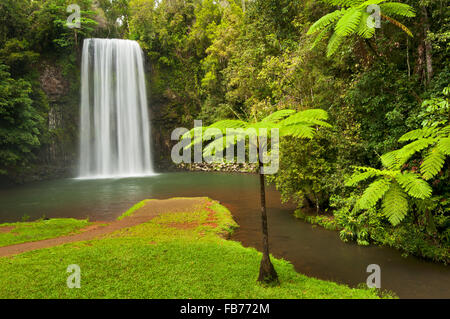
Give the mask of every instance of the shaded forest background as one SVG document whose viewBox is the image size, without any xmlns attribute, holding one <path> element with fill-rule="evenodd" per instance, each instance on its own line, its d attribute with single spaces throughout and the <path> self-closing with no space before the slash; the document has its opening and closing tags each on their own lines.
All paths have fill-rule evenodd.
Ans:
<svg viewBox="0 0 450 319">
<path fill-rule="evenodd" d="M 449 85 L 450 72 L 449 45 L 450 9 L 446 0 L 403 0 L 415 9 L 416 18 L 397 18 L 412 31 L 414 37 L 409 37 L 398 27 L 383 18 L 373 38 L 349 37 L 332 57 L 326 57 L 327 40 L 321 41 L 311 50 L 315 37 L 306 34 L 312 23 L 337 8 L 321 1 L 261 0 L 159 0 L 76 0 L 82 9 L 81 29 L 68 29 L 66 25 L 68 0 L 0 0 L 0 174 L 4 180 L 17 182 L 73 175 L 77 161 L 79 102 L 80 54 L 84 38 L 92 37 L 133 39 L 139 42 L 145 53 L 156 162 L 164 169 L 171 150 L 170 132 L 176 127 L 192 127 L 194 119 L 202 119 L 206 125 L 225 118 L 263 117 L 277 110 L 288 108 L 297 109 L 320 108 L 329 112 L 332 129 L 320 130 L 312 143 L 284 139 L 282 143 L 281 173 L 271 178 L 285 200 L 292 199 L 299 204 L 298 216 L 341 231 L 341 238 L 365 244 L 375 241 L 439 261 L 448 262 L 449 224 L 449 180 L 448 158 L 443 170 L 429 183 L 434 186 L 433 199 L 425 210 L 416 209 L 395 231 L 377 210 L 355 213 L 350 209 L 352 201 L 363 190 L 346 188 L 345 181 L 352 173 L 354 165 L 381 168 L 379 156 L 403 146 L 397 141 L 403 134 L 421 127 L 425 121 L 448 121 L 448 99 L 443 92 Z M 420 165 L 420 158 L 412 158 L 407 167 L 413 170 Z M 434 100 L 433 108 L 427 107 Z"/>
</svg>

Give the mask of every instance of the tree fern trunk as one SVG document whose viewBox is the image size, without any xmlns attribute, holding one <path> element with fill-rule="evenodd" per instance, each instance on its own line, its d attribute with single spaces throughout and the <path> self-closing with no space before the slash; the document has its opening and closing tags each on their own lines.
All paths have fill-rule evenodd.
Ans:
<svg viewBox="0 0 450 319">
<path fill-rule="evenodd" d="M 263 163 L 259 159 L 259 169 L 260 189 L 261 211 L 262 228 L 263 238 L 263 256 L 260 264 L 260 268 L 258 280 L 259 282 L 270 283 L 278 283 L 278 276 L 270 259 L 269 247 L 268 236 L 267 215 L 266 210 L 265 187 L 265 177 L 261 170 Z M 258 156 L 260 159 L 259 139 L 258 141 Z"/>
</svg>

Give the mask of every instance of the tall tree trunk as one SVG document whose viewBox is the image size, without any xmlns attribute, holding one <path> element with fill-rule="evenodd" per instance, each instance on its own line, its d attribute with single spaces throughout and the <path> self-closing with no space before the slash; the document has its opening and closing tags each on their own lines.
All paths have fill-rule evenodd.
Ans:
<svg viewBox="0 0 450 319">
<path fill-rule="evenodd" d="M 259 282 L 270 283 L 278 283 L 278 276 L 270 259 L 269 246 L 268 236 L 267 215 L 266 210 L 265 187 L 265 177 L 262 171 L 263 164 L 261 158 L 259 138 L 257 142 L 258 143 L 257 152 L 258 150 L 259 166 L 260 188 L 261 212 L 262 227 L 263 239 L 263 256 L 260 264 L 260 268 L 258 280 Z"/>
<path fill-rule="evenodd" d="M 423 19 L 424 37 L 425 49 L 425 53 L 427 76 L 427 84 L 429 84 L 433 75 L 432 56 L 432 47 L 430 42 L 427 38 L 428 33 L 430 30 L 428 15 L 426 7 L 422 7 Z"/>
</svg>

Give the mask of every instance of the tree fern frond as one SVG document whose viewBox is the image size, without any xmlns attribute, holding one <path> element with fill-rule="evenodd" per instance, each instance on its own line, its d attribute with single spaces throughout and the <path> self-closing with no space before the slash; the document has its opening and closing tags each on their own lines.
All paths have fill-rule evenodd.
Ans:
<svg viewBox="0 0 450 319">
<path fill-rule="evenodd" d="M 382 212 L 394 226 L 398 225 L 404 218 L 408 211 L 408 202 L 407 197 L 405 193 L 398 184 L 394 182 L 391 185 L 389 189 L 384 196 L 382 203 Z"/>
<path fill-rule="evenodd" d="M 388 15 L 395 15 L 407 17 L 415 17 L 416 15 L 413 7 L 403 3 L 393 2 L 387 2 L 389 3 L 384 3 L 380 4 L 381 13 L 382 12 Z"/>
<path fill-rule="evenodd" d="M 203 150 L 203 156 L 209 156 L 214 155 L 217 153 L 215 152 L 220 152 L 222 151 L 228 147 L 235 144 L 235 140 L 234 139 L 226 138 L 226 136 L 222 136 L 214 140 L 207 145 Z"/>
<path fill-rule="evenodd" d="M 421 165 L 421 174 L 422 172 L 424 178 L 427 180 L 433 177 L 438 173 L 439 173 L 444 165 L 445 161 L 445 154 L 437 147 L 435 147 L 426 155 Z"/>
<path fill-rule="evenodd" d="M 323 0 L 323 2 L 333 6 L 350 7 L 358 5 L 364 2 L 366 0 Z"/>
<path fill-rule="evenodd" d="M 344 40 L 345 38 L 341 36 L 337 35 L 336 31 L 330 38 L 330 39 L 327 46 L 327 57 L 329 57 L 333 55 L 337 50 Z"/>
<path fill-rule="evenodd" d="M 306 138 L 311 139 L 313 138 L 315 133 L 315 129 L 313 127 L 301 125 L 289 125 L 287 126 L 283 126 L 280 130 L 280 136 L 290 136 L 298 138 Z"/>
<path fill-rule="evenodd" d="M 248 123 L 245 122 L 240 120 L 221 120 L 209 126 L 208 128 L 215 128 L 219 129 L 224 132 L 229 128 L 244 128 L 246 127 Z"/>
<path fill-rule="evenodd" d="M 384 154 L 380 156 L 381 161 L 384 167 L 391 169 L 398 168 L 399 164 L 398 155 L 398 150 L 396 150 Z"/>
<path fill-rule="evenodd" d="M 429 146 L 433 144 L 437 141 L 435 138 L 422 138 L 404 146 L 404 147 L 398 150 L 397 151 L 397 158 L 399 159 L 399 163 L 401 164 L 406 163 L 407 160 L 413 155 L 417 152 L 421 151 Z"/>
<path fill-rule="evenodd" d="M 364 209 L 368 209 L 374 207 L 376 204 L 384 195 L 389 188 L 391 183 L 392 182 L 383 178 L 379 178 L 368 186 L 361 197 L 359 198 L 358 203 L 359 208 Z"/>
<path fill-rule="evenodd" d="M 338 36 L 343 37 L 349 36 L 350 35 L 356 32 L 362 16 L 362 10 L 363 9 L 351 7 L 353 8 L 348 9 L 336 24 L 335 28 L 335 32 Z"/>
<path fill-rule="evenodd" d="M 414 130 L 406 133 L 399 138 L 398 141 L 401 142 L 411 141 L 435 135 L 438 131 L 434 128 L 429 127 L 425 127 L 423 128 Z"/>
<path fill-rule="evenodd" d="M 319 109 L 309 109 L 307 110 L 301 111 L 294 114 L 288 117 L 281 122 L 279 123 L 282 125 L 292 125 L 299 124 L 310 123 L 315 120 L 318 121 L 324 121 L 328 119 L 328 114 L 325 110 Z"/>
<path fill-rule="evenodd" d="M 261 122 L 271 122 L 276 123 L 297 112 L 294 110 L 286 109 L 284 110 L 280 110 L 275 112 L 264 118 Z"/>
<path fill-rule="evenodd" d="M 375 27 L 370 28 L 367 24 L 367 20 L 369 19 L 370 15 L 368 12 L 363 12 L 362 15 L 358 28 L 356 32 L 357 34 L 363 38 L 367 39 L 373 37 L 373 36 L 375 33 Z"/>
<path fill-rule="evenodd" d="M 450 155 L 450 137 L 446 137 L 448 138 L 441 138 L 437 144 L 436 146 L 439 150 L 441 152 L 446 155 Z"/>
<path fill-rule="evenodd" d="M 339 19 L 346 11 L 346 9 L 340 9 L 342 10 L 337 10 L 326 15 L 322 17 L 313 24 L 307 32 L 308 35 L 314 34 L 316 32 L 322 30 L 326 28 Z"/>
<path fill-rule="evenodd" d="M 418 176 L 416 173 L 407 172 L 398 175 L 396 179 L 400 185 L 406 192 L 406 193 L 412 197 L 420 199 L 424 199 L 430 197 L 432 192 L 432 189 L 429 184 Z"/>
<path fill-rule="evenodd" d="M 322 41 L 328 33 L 332 28 L 332 25 L 328 25 L 330 26 L 325 27 L 316 37 L 313 43 L 310 48 L 310 49 L 314 49 L 320 41 Z"/>
<path fill-rule="evenodd" d="M 387 20 L 393 24 L 400 28 L 407 34 L 411 37 L 413 37 L 413 35 L 411 31 L 404 25 L 398 21 L 392 18 L 381 13 L 381 17 L 385 18 Z"/>
<path fill-rule="evenodd" d="M 346 181 L 345 186 L 350 186 L 348 187 L 354 186 L 361 182 L 377 175 L 375 172 L 371 171 L 367 171 L 365 172 L 356 172 Z"/>
</svg>

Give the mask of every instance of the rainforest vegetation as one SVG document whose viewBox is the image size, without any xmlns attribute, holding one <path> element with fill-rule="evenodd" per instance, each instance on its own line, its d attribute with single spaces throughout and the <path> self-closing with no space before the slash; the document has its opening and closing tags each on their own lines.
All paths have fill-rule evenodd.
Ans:
<svg viewBox="0 0 450 319">
<path fill-rule="evenodd" d="M 450 9 L 446 0 L 302 0 L 76 0 L 81 9 L 81 28 L 67 28 L 68 7 L 73 0 L 0 0 L 0 174 L 4 180 L 20 182 L 31 178 L 43 178 L 54 172 L 67 173 L 76 163 L 78 132 L 80 57 L 83 40 L 92 37 L 132 39 L 138 41 L 145 54 L 150 107 L 159 162 L 168 162 L 171 147 L 170 132 L 177 127 L 192 128 L 194 119 L 200 119 L 207 125 L 223 120 L 257 121 L 283 110 L 305 111 L 313 109 L 326 111 L 326 125 L 314 124 L 315 136 L 310 141 L 287 135 L 281 138 L 279 173 L 266 177 L 280 192 L 284 200 L 293 200 L 298 206 L 296 216 L 339 232 L 343 241 L 357 241 L 360 245 L 377 244 L 395 247 L 407 254 L 412 254 L 442 263 L 450 262 L 450 185 L 449 181 L 450 129 L 449 123 L 450 73 Z M 371 27 L 366 23 L 372 15 L 366 8 L 377 4 L 381 10 L 380 25 Z"/>
</svg>

